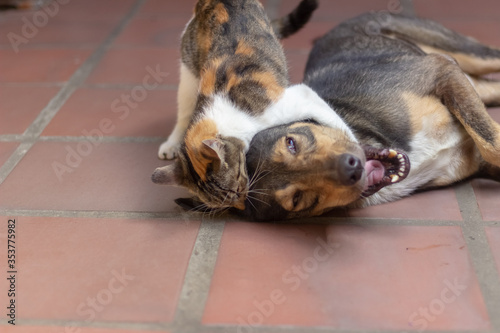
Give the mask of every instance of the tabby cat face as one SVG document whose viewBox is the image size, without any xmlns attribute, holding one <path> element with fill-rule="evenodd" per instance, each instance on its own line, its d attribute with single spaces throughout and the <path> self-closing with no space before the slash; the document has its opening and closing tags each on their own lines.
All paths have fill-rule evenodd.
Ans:
<svg viewBox="0 0 500 333">
<path fill-rule="evenodd" d="M 197 148 L 183 146 L 177 159 L 171 164 L 161 168 L 157 168 L 153 174 L 152 181 L 158 184 L 184 186 L 202 202 L 208 208 L 219 209 L 233 207 L 241 210 L 245 208 L 245 202 L 248 190 L 248 180 L 243 143 L 238 139 L 230 137 L 226 138 L 220 138 L 203 139 Z M 193 154 L 197 154 L 194 165 L 188 156 Z"/>
</svg>

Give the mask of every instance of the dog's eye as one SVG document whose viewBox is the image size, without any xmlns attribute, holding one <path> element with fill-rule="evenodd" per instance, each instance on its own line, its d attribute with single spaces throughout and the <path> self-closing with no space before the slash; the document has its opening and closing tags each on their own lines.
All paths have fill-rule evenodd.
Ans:
<svg viewBox="0 0 500 333">
<path fill-rule="evenodd" d="M 301 192 L 300 191 L 296 191 L 294 195 L 292 200 L 294 210 L 296 208 L 300 200 L 301 194 Z"/>
<path fill-rule="evenodd" d="M 297 150 L 296 151 L 296 146 L 295 142 L 292 137 L 287 137 L 286 140 L 286 144 L 288 149 L 292 154 L 296 154 Z"/>
</svg>

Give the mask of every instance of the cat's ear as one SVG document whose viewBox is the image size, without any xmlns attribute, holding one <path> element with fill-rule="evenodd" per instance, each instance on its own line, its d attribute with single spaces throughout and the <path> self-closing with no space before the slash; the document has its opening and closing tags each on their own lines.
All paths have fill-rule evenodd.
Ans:
<svg viewBox="0 0 500 333">
<path fill-rule="evenodd" d="M 152 175 L 151 179 L 154 183 L 164 185 L 173 185 L 178 186 L 182 185 L 183 181 L 182 177 L 181 177 L 179 172 L 179 168 L 176 162 L 166 166 L 157 168 Z"/>
<path fill-rule="evenodd" d="M 202 141 L 203 145 L 202 146 L 202 150 L 203 154 L 213 160 L 218 161 L 224 161 L 224 144 L 221 140 L 214 138 L 216 139 L 207 139 Z"/>
</svg>

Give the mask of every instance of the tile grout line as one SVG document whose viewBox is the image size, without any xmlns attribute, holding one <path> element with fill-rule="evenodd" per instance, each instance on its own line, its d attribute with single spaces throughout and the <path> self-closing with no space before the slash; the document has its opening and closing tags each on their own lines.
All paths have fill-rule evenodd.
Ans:
<svg viewBox="0 0 500 333">
<path fill-rule="evenodd" d="M 248 329 L 242 329 L 238 326 L 233 324 L 223 325 L 217 325 L 203 326 L 198 333 L 276 333 L 403 333 L 420 332 L 416 330 L 412 331 L 411 330 L 391 329 L 345 329 L 321 326 L 314 326 L 310 327 L 300 326 L 276 325 L 277 326 L 255 325 Z M 458 329 L 450 330 L 427 330 L 426 328 L 425 333 L 486 333 L 492 331 L 476 330 L 462 330 Z"/>
<path fill-rule="evenodd" d="M 186 219 L 199 220 L 203 219 L 203 214 L 196 212 L 183 211 L 159 212 L 137 211 L 110 211 L 88 210 L 58 210 L 14 209 L 4 208 L 0 210 L 0 215 L 9 216 L 51 217 L 72 218 L 111 218 L 128 219 L 159 219 L 178 220 L 179 218 Z M 444 220 L 424 220 L 400 218 L 338 217 L 314 217 L 295 221 L 291 220 L 277 222 L 276 224 L 291 225 L 303 224 L 332 225 L 377 225 L 400 226 L 462 226 L 464 221 Z M 218 223 L 229 219 L 236 222 L 252 222 L 235 216 L 228 215 L 224 217 L 209 219 L 213 223 Z M 499 227 L 497 222 L 487 222 L 480 224 L 486 226 Z"/>
<path fill-rule="evenodd" d="M 225 221 L 214 221 L 207 219 L 203 219 L 193 248 L 191 254 L 186 271 L 183 284 L 177 304 L 176 312 L 172 326 L 172 332 L 179 333 L 197 333 L 200 331 L 202 319 L 209 294 L 212 278 L 214 272 L 221 240 L 225 225 Z"/>
<path fill-rule="evenodd" d="M 474 191 L 470 182 L 464 182 L 456 186 L 455 191 L 464 222 L 461 228 L 466 242 L 468 251 L 480 288 L 488 313 L 490 322 L 492 326 L 493 331 L 500 331 L 500 318 L 498 315 L 498 309 L 500 309 L 500 278 L 496 266 L 492 251 L 489 244 L 485 230 L 485 225 L 481 223 L 482 218 Z"/>
<path fill-rule="evenodd" d="M 0 168 L 0 185 L 2 183 L 37 141 L 40 135 L 66 101 L 86 79 L 110 47 L 113 42 L 128 24 L 143 4 L 145 0 L 137 0 L 129 11 L 108 36 L 89 57 L 73 74 L 69 79 L 49 102 L 40 112 L 33 122 L 25 131 L 22 136 L 24 141 Z"/>
<path fill-rule="evenodd" d="M 88 211 L 84 210 L 80 211 L 62 210 L 36 210 L 14 209 L 0 209 L 0 215 L 5 216 L 30 217 L 44 217 L 67 218 L 105 219 L 154 219 L 179 220 L 179 219 L 186 220 L 194 220 L 198 221 L 203 218 L 195 213 L 174 211 L 176 212 L 152 212 L 130 211 Z"/>
<path fill-rule="evenodd" d="M 35 142 L 33 139 L 29 142 L 25 142 L 21 143 L 11 155 L 7 161 L 0 167 L 0 186 L 7 177 L 22 159 L 30 149 L 31 149 Z"/>
<path fill-rule="evenodd" d="M 117 136 L 102 136 L 99 140 L 100 143 L 160 143 L 164 141 L 166 137 L 161 137 L 153 136 L 149 137 L 139 136 L 123 136 L 125 137 Z M 89 137 L 85 136 L 42 136 L 37 139 L 41 142 L 63 142 L 65 143 L 70 142 L 81 142 L 90 141 Z"/>
<path fill-rule="evenodd" d="M 149 137 L 145 136 L 103 136 L 99 140 L 100 143 L 129 143 L 133 142 L 140 143 L 159 143 L 164 141 L 166 137 L 152 136 Z M 37 138 L 37 142 L 60 142 L 64 143 L 73 142 L 84 142 L 90 140 L 88 136 L 66 136 L 62 135 L 60 136 L 41 136 Z M 23 135 L 15 134 L 7 134 L 3 135 L 0 135 L 0 142 L 7 143 L 29 143 L 33 141 L 33 138 L 30 138 Z"/>
<path fill-rule="evenodd" d="M 420 332 L 416 330 L 388 329 L 345 329 L 322 326 L 314 326 L 310 327 L 302 326 L 276 325 L 277 326 L 255 325 L 248 329 L 242 329 L 234 324 L 222 325 L 216 325 L 205 326 L 197 333 L 276 333 L 407 333 Z M 452 330 L 427 330 L 426 328 L 425 333 L 488 333 L 488 331 L 480 330 L 462 330 L 458 329 Z"/>
<path fill-rule="evenodd" d="M 16 322 L 16 327 L 27 327 L 31 326 L 44 327 L 61 327 L 60 333 L 71 332 L 79 332 L 78 328 L 89 328 L 133 330 L 162 331 L 169 330 L 171 326 L 169 323 L 157 322 L 127 322 L 119 321 L 83 321 L 71 320 L 49 319 L 20 319 L 19 323 Z M 9 325 L 6 319 L 0 319 L 0 325 Z"/>
</svg>

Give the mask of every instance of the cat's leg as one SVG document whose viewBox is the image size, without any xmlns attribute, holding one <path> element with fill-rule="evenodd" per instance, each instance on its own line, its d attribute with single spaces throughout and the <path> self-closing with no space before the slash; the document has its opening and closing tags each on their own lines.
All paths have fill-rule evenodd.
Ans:
<svg viewBox="0 0 500 333">
<path fill-rule="evenodd" d="M 174 129 L 166 141 L 159 147 L 158 157 L 161 159 L 174 159 L 177 155 L 178 150 L 181 144 L 194 111 L 197 99 L 199 80 L 188 68 L 184 63 L 181 63 L 180 70 L 180 80 L 177 98 L 178 100 L 178 106 L 177 121 Z"/>
</svg>

